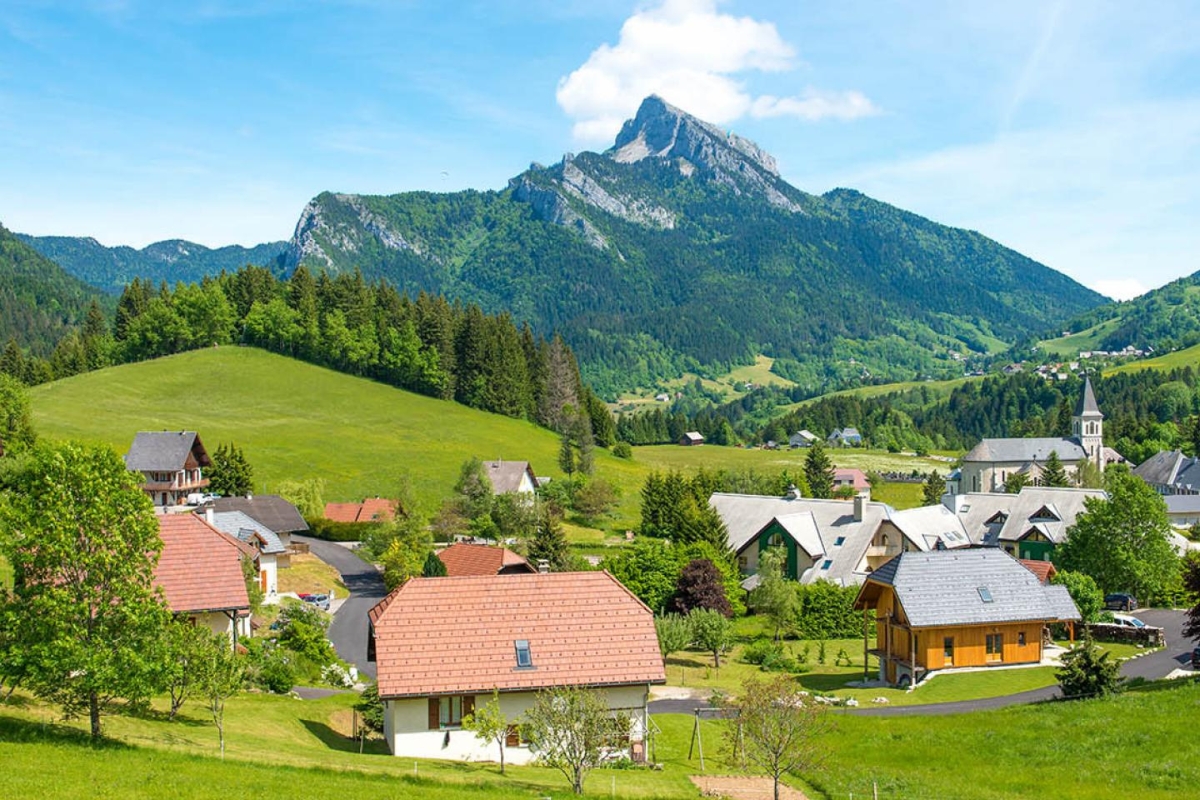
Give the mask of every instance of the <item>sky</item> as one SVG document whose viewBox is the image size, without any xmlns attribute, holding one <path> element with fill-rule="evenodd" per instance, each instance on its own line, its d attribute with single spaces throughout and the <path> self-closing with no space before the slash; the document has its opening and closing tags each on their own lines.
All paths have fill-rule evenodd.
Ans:
<svg viewBox="0 0 1200 800">
<path fill-rule="evenodd" d="M 794 0 L 625 0 L 429 0 L 76 0 L 4 0 L 0 21 L 0 224 L 34 235 L 93 236 L 104 244 L 140 246 L 175 237 L 215 246 L 287 239 L 307 201 L 322 191 L 385 194 L 414 190 L 499 189 L 533 162 L 554 163 L 566 152 L 605 149 L 644 96 L 653 94 L 755 141 L 777 158 L 783 177 L 806 192 L 848 187 L 946 224 L 977 230 L 1112 297 L 1127 298 L 1200 269 L 1200 4 L 1163 0 L 1150 4 L 1077 0 L 805 2 Z"/>
</svg>

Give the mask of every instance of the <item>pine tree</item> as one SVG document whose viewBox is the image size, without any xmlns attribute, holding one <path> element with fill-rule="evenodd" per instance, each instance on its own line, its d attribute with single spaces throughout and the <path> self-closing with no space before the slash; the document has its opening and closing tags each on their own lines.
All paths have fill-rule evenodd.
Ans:
<svg viewBox="0 0 1200 800">
<path fill-rule="evenodd" d="M 447 575 L 447 569 L 444 563 L 433 550 L 430 550 L 426 556 L 422 572 L 422 577 L 442 577 Z"/>
<path fill-rule="evenodd" d="M 816 441 L 809 450 L 804 467 L 804 473 L 812 498 L 825 499 L 831 498 L 833 494 L 834 468 L 832 463 L 825 451 L 824 446 L 820 441 Z"/>
<path fill-rule="evenodd" d="M 253 491 L 253 471 L 242 450 L 232 442 L 219 445 L 212 457 L 212 465 L 208 471 L 209 485 L 210 491 L 224 497 L 231 497 L 247 495 Z"/>
<path fill-rule="evenodd" d="M 528 544 L 528 558 L 535 566 L 542 561 L 547 562 L 550 570 L 557 572 L 569 569 L 570 563 L 568 542 L 557 517 L 547 504 L 542 508 L 534 536 Z"/>
<path fill-rule="evenodd" d="M 1051 451 L 1042 469 L 1041 478 L 1042 485 L 1048 487 L 1068 487 L 1070 483 L 1064 467 L 1056 451 Z"/>
<path fill-rule="evenodd" d="M 936 505 L 940 503 L 942 497 L 946 490 L 946 483 L 944 479 L 936 470 L 931 470 L 927 476 L 923 486 L 923 501 L 924 505 Z"/>
</svg>

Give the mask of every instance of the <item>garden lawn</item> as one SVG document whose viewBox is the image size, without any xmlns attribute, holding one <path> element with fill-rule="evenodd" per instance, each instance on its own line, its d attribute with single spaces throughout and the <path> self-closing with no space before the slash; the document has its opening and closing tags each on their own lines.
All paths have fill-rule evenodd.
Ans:
<svg viewBox="0 0 1200 800">
<path fill-rule="evenodd" d="M 450 494 L 462 463 L 469 458 L 529 460 L 538 475 L 557 477 L 558 435 L 533 424 L 404 391 L 252 348 L 223 347 L 199 350 L 145 362 L 108 368 L 35 387 L 30 391 L 36 427 L 45 437 L 96 440 L 125 453 L 138 430 L 196 430 L 211 452 L 222 442 L 237 442 L 253 466 L 255 491 L 269 494 L 283 480 L 324 479 L 326 501 L 357 501 L 368 496 L 394 496 L 403 475 L 410 478 L 419 501 L 431 512 Z M 615 531 L 634 526 L 638 520 L 641 484 L 649 468 L 596 449 L 596 473 L 616 486 L 622 498 L 611 524 Z"/>
<path fill-rule="evenodd" d="M 804 776 L 830 798 L 871 797 L 874 782 L 881 800 L 942 798 L 960 800 L 1007 800 L 1011 798 L 1037 798 L 1041 800 L 1172 800 L 1194 796 L 1200 783 L 1200 742 L 1186 734 L 1187 722 L 1200 716 L 1200 686 L 1194 681 L 1162 682 L 1109 699 L 1050 703 L 935 718 L 909 717 L 876 718 L 839 714 L 834 732 L 826 737 L 827 755 L 822 766 Z"/>
<path fill-rule="evenodd" d="M 290 567 L 278 570 L 278 591 L 282 593 L 289 592 L 326 594 L 332 588 L 336 590 L 338 597 L 345 597 L 350 593 L 337 570 L 312 554 L 290 555 Z"/>
<path fill-rule="evenodd" d="M 871 499 L 880 502 L 888 504 L 897 510 L 901 510 L 919 507 L 923 502 L 923 485 L 919 483 L 885 482 L 871 486 Z"/>
</svg>

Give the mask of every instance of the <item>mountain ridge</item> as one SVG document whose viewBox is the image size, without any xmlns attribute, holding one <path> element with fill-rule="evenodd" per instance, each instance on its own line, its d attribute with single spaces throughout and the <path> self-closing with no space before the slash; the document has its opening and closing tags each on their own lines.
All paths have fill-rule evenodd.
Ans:
<svg viewBox="0 0 1200 800">
<path fill-rule="evenodd" d="M 286 246 L 286 242 L 271 242 L 248 247 L 234 245 L 212 248 L 182 239 L 171 239 L 155 242 L 139 249 L 124 245 L 110 247 L 103 245 L 93 237 L 35 236 L 17 233 L 19 239 L 81 280 L 109 294 L 117 294 L 135 277 L 159 283 L 194 282 L 225 269 L 231 271 L 248 264 L 273 266 Z"/>
</svg>

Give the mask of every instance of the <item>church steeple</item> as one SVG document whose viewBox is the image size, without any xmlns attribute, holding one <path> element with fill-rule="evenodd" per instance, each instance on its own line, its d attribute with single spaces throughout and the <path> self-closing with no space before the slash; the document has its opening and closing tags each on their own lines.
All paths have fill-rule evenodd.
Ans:
<svg viewBox="0 0 1200 800">
<path fill-rule="evenodd" d="M 1104 415 L 1100 412 L 1089 377 L 1085 377 L 1085 384 L 1072 418 L 1072 430 L 1073 436 L 1087 453 L 1090 460 L 1102 471 L 1105 465 L 1102 455 L 1103 447 L 1102 429 Z"/>
</svg>

